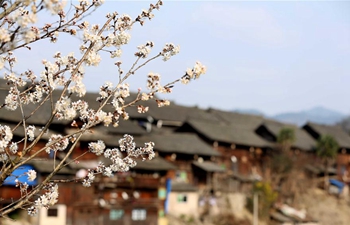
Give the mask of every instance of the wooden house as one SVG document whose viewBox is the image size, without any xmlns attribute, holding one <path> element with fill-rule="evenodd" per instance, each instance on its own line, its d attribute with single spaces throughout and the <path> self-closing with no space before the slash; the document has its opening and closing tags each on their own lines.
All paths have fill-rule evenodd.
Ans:
<svg viewBox="0 0 350 225">
<path fill-rule="evenodd" d="M 197 218 L 199 215 L 199 201 L 200 195 L 198 191 L 198 188 L 191 184 L 192 183 L 177 182 L 173 182 L 175 183 L 171 185 L 171 191 L 168 198 L 169 204 L 169 213 L 171 213 L 171 215 L 179 217 L 184 215 L 188 216 L 192 216 L 193 218 Z"/>
<path fill-rule="evenodd" d="M 212 161 L 210 165 L 216 166 L 217 172 L 221 167 L 214 163 L 216 157 L 220 157 L 220 153 L 216 151 L 209 145 L 202 141 L 196 134 L 184 133 L 166 133 L 164 134 L 152 134 L 138 138 L 137 142 L 145 142 L 152 140 L 155 144 L 155 150 L 157 154 L 176 165 L 178 169 L 174 173 L 169 175 L 173 180 L 174 183 L 179 182 L 190 183 L 201 186 L 212 185 L 212 183 L 207 179 L 207 175 L 214 171 L 198 170 L 193 169 L 198 166 L 198 162 L 207 162 Z"/>
<path fill-rule="evenodd" d="M 322 135 L 329 135 L 335 138 L 339 146 L 338 154 L 336 160 L 336 166 L 337 172 L 339 179 L 341 179 L 345 182 L 350 182 L 350 136 L 339 126 L 335 126 L 323 125 L 309 122 L 302 127 L 302 128 L 312 136 L 314 140 L 318 140 Z"/>
<path fill-rule="evenodd" d="M 289 128 L 294 131 L 295 139 L 291 144 L 290 148 L 290 152 L 287 153 L 293 161 L 298 167 L 303 168 L 308 165 L 317 163 L 317 158 L 315 152 L 316 142 L 310 134 L 309 134 L 303 129 L 291 124 L 287 124 L 272 120 L 264 119 L 263 123 L 257 128 L 255 132 L 262 137 L 268 141 L 274 144 L 276 153 L 279 153 L 284 148 L 278 142 L 278 137 L 281 130 L 285 128 Z"/>
<path fill-rule="evenodd" d="M 178 130 L 180 131 L 195 132 L 206 141 L 212 144 L 213 148 L 222 154 L 221 161 L 222 165 L 229 171 L 245 175 L 249 175 L 258 171 L 253 171 L 253 167 L 259 168 L 263 156 L 267 149 L 271 147 L 271 144 L 254 133 L 254 131 L 248 127 L 238 127 L 233 124 L 223 122 L 219 123 L 210 121 L 198 120 L 191 119 L 187 121 L 185 125 Z"/>
</svg>

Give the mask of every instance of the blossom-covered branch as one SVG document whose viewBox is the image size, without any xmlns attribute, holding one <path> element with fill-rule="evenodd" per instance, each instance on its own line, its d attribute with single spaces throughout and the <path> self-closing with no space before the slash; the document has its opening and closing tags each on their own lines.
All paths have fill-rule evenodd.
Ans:
<svg viewBox="0 0 350 225">
<path fill-rule="evenodd" d="M 81 154 L 91 153 L 105 158 L 109 163 L 102 162 L 94 168 L 89 168 L 85 176 L 75 179 L 61 180 L 53 179 L 54 175 L 72 162 L 71 157 L 82 137 L 90 132 L 97 125 L 118 127 L 120 119 L 129 120 L 127 109 L 141 101 L 154 101 L 161 107 L 171 104 L 168 100 L 155 98 L 155 93 L 170 93 L 175 84 L 180 82 L 185 84 L 200 77 L 207 70 L 200 62 L 196 62 L 193 68 L 187 69 L 184 75 L 165 85 L 161 85 L 161 75 L 151 72 L 144 79 L 149 92 L 138 91 L 137 97 L 130 101 L 130 84 L 126 82 L 130 76 L 135 74 L 152 61 L 161 58 L 166 61 L 179 53 L 180 47 L 168 42 L 155 56 L 149 57 L 155 44 L 151 41 L 136 47 L 135 61 L 125 74 L 122 62 L 123 46 L 128 44 L 131 38 L 130 31 L 136 24 L 143 25 L 154 17 L 154 10 L 158 10 L 163 5 L 162 1 L 152 4 L 133 19 L 128 15 L 115 12 L 108 13 L 102 26 L 89 23 L 86 19 L 104 0 L 80 0 L 78 4 L 66 8 L 65 1 L 49 0 L 41 1 L 27 0 L 25 1 L 1 1 L 0 24 L 0 69 L 7 84 L 6 96 L 0 104 L 1 113 L 14 113 L 19 110 L 20 114 L 16 125 L 0 124 L 0 160 L 1 166 L 0 187 L 15 170 L 43 154 L 53 154 L 55 162 L 51 172 L 38 184 L 31 187 L 25 182 L 16 179 L 16 186 L 20 189 L 21 197 L 0 210 L 0 217 L 8 214 L 16 209 L 26 207 L 30 215 L 35 215 L 41 207 L 48 208 L 56 203 L 59 195 L 58 182 L 79 181 L 87 188 L 94 182 L 96 176 L 112 176 L 117 172 L 125 172 L 136 165 L 136 159 L 151 160 L 155 155 L 153 149 L 155 144 L 151 140 L 138 147 L 131 135 L 125 134 L 114 148 L 108 148 L 102 139 L 89 143 L 87 151 Z M 60 52 L 52 53 L 54 60 L 41 59 L 41 63 L 43 68 L 39 76 L 36 71 L 29 69 L 20 73 L 15 72 L 18 61 L 16 55 L 19 49 L 26 49 L 34 53 L 36 49 L 32 43 L 49 41 L 56 44 L 62 33 L 67 34 L 71 37 L 81 36 L 80 53 L 72 52 L 66 55 Z M 84 82 L 85 68 L 99 66 L 102 59 L 101 54 L 107 54 L 112 58 L 119 58 L 113 65 L 118 67 L 119 79 L 115 84 L 108 82 L 102 85 L 95 104 L 85 101 L 86 89 Z M 52 122 L 62 121 L 75 131 L 68 133 L 51 133 Z M 38 128 L 31 120 L 42 109 L 47 109 L 42 128 Z M 38 14 L 47 12 L 51 13 L 53 21 L 42 23 L 38 22 Z M 36 179 L 37 172 L 32 169 L 27 172 L 28 182 Z M 145 113 L 150 109 L 140 104 L 136 107 L 139 113 Z M 21 140 L 14 139 L 15 133 L 23 133 Z M 38 145 L 44 141 L 46 145 Z"/>
</svg>

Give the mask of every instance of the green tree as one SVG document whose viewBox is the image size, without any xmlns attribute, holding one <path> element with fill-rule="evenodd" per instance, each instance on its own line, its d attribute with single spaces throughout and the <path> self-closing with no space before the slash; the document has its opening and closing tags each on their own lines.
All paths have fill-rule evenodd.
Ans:
<svg viewBox="0 0 350 225">
<path fill-rule="evenodd" d="M 277 141 L 279 145 L 277 149 L 273 155 L 271 162 L 271 168 L 274 174 L 272 178 L 272 186 L 279 190 L 280 198 L 290 198 L 294 199 L 294 196 L 296 192 L 294 183 L 299 181 L 294 179 L 297 173 L 298 167 L 295 166 L 295 160 L 293 160 L 292 153 L 290 150 L 292 146 L 296 139 L 295 132 L 293 128 L 286 127 L 281 129 L 277 137 Z"/>
<path fill-rule="evenodd" d="M 271 208 L 278 197 L 278 192 L 274 191 L 272 185 L 268 182 L 259 181 L 254 183 L 252 191 L 252 196 L 247 199 L 247 208 L 252 212 L 253 212 L 254 204 L 254 194 L 258 194 L 258 211 L 259 219 L 267 221 L 269 217 L 269 213 Z"/>
<path fill-rule="evenodd" d="M 332 136 L 328 135 L 323 135 L 318 139 L 316 149 L 316 154 L 323 160 L 325 168 L 325 170 L 324 182 L 326 188 L 328 185 L 328 168 L 330 164 L 335 158 L 337 156 L 337 152 L 339 148 L 339 146 L 336 140 Z"/>
<path fill-rule="evenodd" d="M 279 133 L 277 137 L 277 141 L 280 146 L 279 147 L 274 153 L 271 162 L 271 168 L 273 172 L 274 170 L 275 175 L 273 180 L 273 184 L 280 186 L 281 185 L 281 181 L 285 179 L 288 174 L 289 174 L 293 167 L 293 162 L 289 154 L 289 151 L 291 147 L 295 140 L 295 134 L 293 129 L 291 128 L 282 128 Z"/>
<path fill-rule="evenodd" d="M 282 151 L 286 151 L 290 150 L 290 149 L 292 145 L 295 141 L 296 140 L 295 133 L 294 129 L 286 127 L 281 129 L 277 137 L 277 141 L 281 146 Z"/>
</svg>

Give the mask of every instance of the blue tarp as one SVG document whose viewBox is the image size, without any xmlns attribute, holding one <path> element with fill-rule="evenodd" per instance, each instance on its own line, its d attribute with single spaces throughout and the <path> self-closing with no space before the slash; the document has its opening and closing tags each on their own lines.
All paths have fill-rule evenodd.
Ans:
<svg viewBox="0 0 350 225">
<path fill-rule="evenodd" d="M 339 193 L 341 193 L 345 185 L 346 184 L 342 182 L 334 179 L 329 179 L 330 184 L 337 187 L 339 189 Z"/>
<path fill-rule="evenodd" d="M 29 181 L 26 173 L 30 170 L 35 168 L 34 167 L 30 165 L 22 165 L 22 166 L 13 171 L 13 172 L 10 176 L 5 179 L 4 184 L 5 185 L 15 186 L 16 184 L 15 180 L 17 179 L 19 181 L 23 183 L 25 182 L 29 185 L 37 185 L 38 182 L 36 178 L 34 181 Z"/>
<path fill-rule="evenodd" d="M 164 204 L 164 210 L 166 215 L 168 212 L 169 199 L 169 195 L 171 191 L 171 185 L 172 187 L 171 179 L 168 178 L 166 181 L 166 198 Z"/>
</svg>

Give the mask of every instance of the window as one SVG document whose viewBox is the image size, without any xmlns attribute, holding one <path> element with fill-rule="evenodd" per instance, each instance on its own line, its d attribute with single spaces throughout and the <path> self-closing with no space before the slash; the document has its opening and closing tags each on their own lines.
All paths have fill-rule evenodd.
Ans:
<svg viewBox="0 0 350 225">
<path fill-rule="evenodd" d="M 145 220 L 146 220 L 146 210 L 144 209 L 133 209 L 132 212 L 132 216 L 131 214 L 132 220 L 136 221 Z"/>
<path fill-rule="evenodd" d="M 57 217 L 58 215 L 58 209 L 56 208 L 49 208 L 47 211 L 47 216 L 50 217 Z"/>
<path fill-rule="evenodd" d="M 178 202 L 187 202 L 187 195 L 183 194 L 178 194 L 177 198 Z"/>
<path fill-rule="evenodd" d="M 110 212 L 110 220 L 118 220 L 122 218 L 124 214 L 124 210 L 120 209 L 111 209 Z"/>
<path fill-rule="evenodd" d="M 176 174 L 176 181 L 183 182 L 187 182 L 187 173 L 184 171 L 177 171 Z"/>
</svg>

